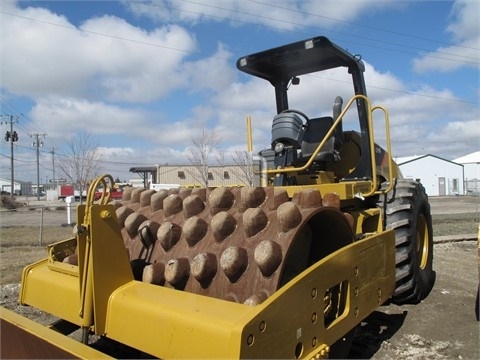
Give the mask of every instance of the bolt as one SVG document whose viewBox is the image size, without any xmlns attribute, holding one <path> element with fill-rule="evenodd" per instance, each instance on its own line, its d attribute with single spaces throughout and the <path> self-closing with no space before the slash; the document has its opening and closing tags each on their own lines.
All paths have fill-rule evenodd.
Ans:
<svg viewBox="0 0 480 360">
<path fill-rule="evenodd" d="M 265 331 L 266 327 L 266 323 L 265 321 L 261 321 L 259 325 L 259 328 L 260 332 L 261 332 Z"/>
<path fill-rule="evenodd" d="M 109 219 L 113 216 L 112 215 L 109 210 L 105 210 L 101 211 L 100 217 L 103 219 Z"/>
</svg>

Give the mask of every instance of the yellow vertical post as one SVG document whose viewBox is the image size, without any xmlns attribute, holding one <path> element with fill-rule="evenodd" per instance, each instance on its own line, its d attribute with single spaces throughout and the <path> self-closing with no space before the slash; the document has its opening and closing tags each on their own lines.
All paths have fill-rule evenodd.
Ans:
<svg viewBox="0 0 480 360">
<path fill-rule="evenodd" d="M 247 119 L 247 150 L 248 152 L 252 152 L 253 151 L 252 144 L 252 132 L 251 123 L 251 119 L 250 115 L 248 115 L 246 121 Z"/>
</svg>

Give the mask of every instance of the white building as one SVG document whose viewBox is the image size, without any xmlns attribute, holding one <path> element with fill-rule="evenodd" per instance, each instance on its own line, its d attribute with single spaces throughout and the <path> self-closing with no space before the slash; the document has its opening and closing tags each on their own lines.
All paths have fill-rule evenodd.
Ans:
<svg viewBox="0 0 480 360">
<path fill-rule="evenodd" d="M 466 194 L 473 194 L 480 195 L 480 150 L 475 152 L 453 160 L 455 162 L 463 165 L 464 169 L 464 179 Z"/>
<path fill-rule="evenodd" d="M 167 165 L 157 165 L 156 180 L 159 184 L 171 185 L 170 187 L 176 186 L 197 187 L 201 187 L 203 183 L 201 176 L 196 166 L 189 164 L 174 165 L 171 164 Z M 214 165 L 208 167 L 208 178 L 209 186 L 248 186 L 253 181 L 253 173 L 248 176 L 248 170 L 245 166 L 233 165 Z"/>
<path fill-rule="evenodd" d="M 464 172 L 463 165 L 429 154 L 425 155 L 399 158 L 394 159 L 399 166 L 404 177 L 416 180 L 422 183 L 425 188 L 428 195 L 430 196 L 461 195 L 465 194 L 464 185 Z"/>
<path fill-rule="evenodd" d="M 32 183 L 30 182 L 18 181 L 14 181 L 14 194 L 19 195 L 28 195 L 32 194 Z M 9 179 L 0 178 L 0 186 L 1 194 L 10 194 L 11 190 L 11 180 Z"/>
</svg>

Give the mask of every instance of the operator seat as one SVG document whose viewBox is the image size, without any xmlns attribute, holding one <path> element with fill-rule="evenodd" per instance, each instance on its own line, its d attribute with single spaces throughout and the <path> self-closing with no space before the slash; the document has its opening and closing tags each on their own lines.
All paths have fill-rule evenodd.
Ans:
<svg viewBox="0 0 480 360">
<path fill-rule="evenodd" d="M 328 132 L 332 127 L 334 122 L 332 117 L 323 117 L 310 119 L 309 125 L 305 132 L 301 146 L 301 153 L 299 158 L 299 162 L 305 164 L 309 159 Z M 319 151 L 314 160 L 315 163 L 321 163 L 335 161 L 335 154 L 334 150 L 335 138 L 333 134 L 327 141 L 323 148 Z"/>
</svg>

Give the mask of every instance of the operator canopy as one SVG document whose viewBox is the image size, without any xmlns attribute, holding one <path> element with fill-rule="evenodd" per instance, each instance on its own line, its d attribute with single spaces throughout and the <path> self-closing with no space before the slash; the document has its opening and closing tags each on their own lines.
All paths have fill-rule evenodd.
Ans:
<svg viewBox="0 0 480 360">
<path fill-rule="evenodd" d="M 334 44 L 326 37 L 321 36 L 286 45 L 239 58 L 236 65 L 238 69 L 244 72 L 267 80 L 274 85 L 282 81 L 301 75 L 320 71 L 338 67 L 347 67 L 351 73 L 364 71 L 364 65 L 358 56 L 355 56 Z"/>
</svg>

